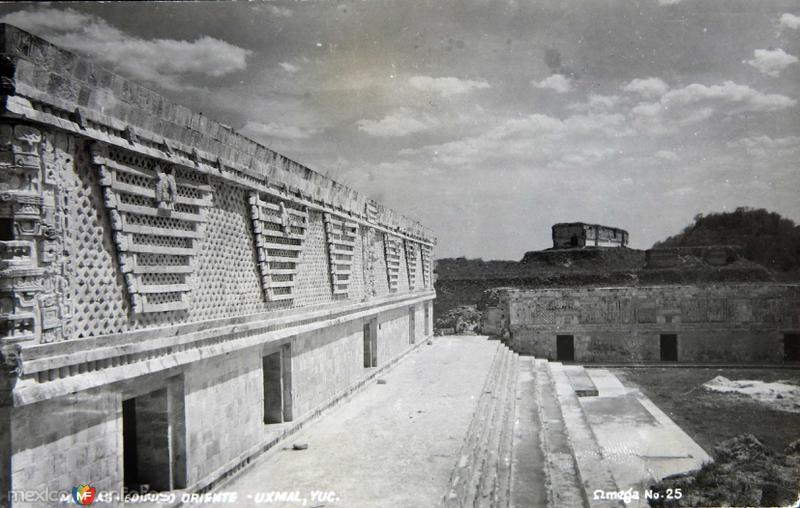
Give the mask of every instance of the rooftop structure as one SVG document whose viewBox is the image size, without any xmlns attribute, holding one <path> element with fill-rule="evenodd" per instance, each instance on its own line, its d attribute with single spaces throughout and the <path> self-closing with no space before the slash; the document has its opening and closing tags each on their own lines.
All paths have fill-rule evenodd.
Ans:
<svg viewBox="0 0 800 508">
<path fill-rule="evenodd" d="M 591 224 L 580 222 L 572 223 L 559 223 L 552 226 L 553 249 L 559 249 L 593 247 L 627 247 L 629 236 L 627 231 L 617 228 L 595 224 Z"/>
</svg>

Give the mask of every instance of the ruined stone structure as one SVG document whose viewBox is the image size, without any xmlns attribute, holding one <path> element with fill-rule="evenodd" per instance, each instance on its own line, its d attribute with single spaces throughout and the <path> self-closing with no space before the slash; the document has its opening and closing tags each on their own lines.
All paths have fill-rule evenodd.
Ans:
<svg viewBox="0 0 800 508">
<path fill-rule="evenodd" d="M 2 106 L 0 122 L 0 317 L 3 327 L 0 396 L 0 490 L 66 490 L 89 481 L 99 492 L 146 484 L 155 489 L 202 490 L 245 463 L 294 428 L 375 375 L 431 334 L 433 235 L 424 227 L 224 126 L 14 27 L 0 25 Z"/>
<path fill-rule="evenodd" d="M 575 223 L 560 223 L 552 226 L 553 248 L 557 249 L 572 248 L 595 247 L 623 247 L 627 246 L 629 236 L 627 231 L 617 228 L 599 225 L 577 222 Z"/>
<path fill-rule="evenodd" d="M 782 363 L 800 361 L 800 284 L 727 284 L 523 289 L 499 289 L 494 291 L 493 301 L 483 313 L 483 332 L 504 335 L 514 351 L 552 360 L 585 362 L 638 363 L 673 361 L 710 363 L 724 362 Z"/>
</svg>

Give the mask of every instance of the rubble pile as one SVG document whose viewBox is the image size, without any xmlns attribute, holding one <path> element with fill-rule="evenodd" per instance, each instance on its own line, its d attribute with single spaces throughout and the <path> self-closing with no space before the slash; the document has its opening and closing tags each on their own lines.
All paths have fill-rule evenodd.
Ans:
<svg viewBox="0 0 800 508">
<path fill-rule="evenodd" d="M 448 311 L 442 316 L 436 319 L 434 325 L 434 330 L 436 335 L 458 334 L 463 335 L 469 335 L 476 334 L 480 326 L 481 314 L 474 305 L 466 305 L 464 306 L 459 306 Z"/>
<path fill-rule="evenodd" d="M 780 454 L 767 449 L 753 434 L 743 434 L 719 444 L 713 451 L 715 462 L 704 465 L 699 471 L 668 477 L 652 488 L 663 493 L 670 489 L 681 489 L 682 495 L 681 499 L 667 499 L 649 500 L 651 506 L 683 506 L 687 507 L 706 506 L 788 506 L 795 502 L 800 492 L 800 440 L 793 442 Z"/>
</svg>

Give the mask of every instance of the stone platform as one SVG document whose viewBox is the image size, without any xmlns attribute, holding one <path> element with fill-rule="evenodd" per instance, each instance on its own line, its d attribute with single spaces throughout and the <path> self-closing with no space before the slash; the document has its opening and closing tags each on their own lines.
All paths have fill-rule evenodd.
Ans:
<svg viewBox="0 0 800 508">
<path fill-rule="evenodd" d="M 483 337 L 451 336 L 435 338 L 430 345 L 422 345 L 358 394 L 327 413 L 257 460 L 254 464 L 215 489 L 215 493 L 236 493 L 239 506 L 254 506 L 273 496 L 291 496 L 285 503 L 272 498 L 269 506 L 304 506 L 391 507 L 426 506 L 523 507 L 591 507 L 624 506 L 619 499 L 598 498 L 595 492 L 614 493 L 634 489 L 643 498 L 627 506 L 646 506 L 643 490 L 663 476 L 698 468 L 710 457 L 640 391 L 624 387 L 611 372 L 516 355 L 503 344 Z M 306 450 L 292 450 L 292 444 L 309 444 Z"/>
</svg>

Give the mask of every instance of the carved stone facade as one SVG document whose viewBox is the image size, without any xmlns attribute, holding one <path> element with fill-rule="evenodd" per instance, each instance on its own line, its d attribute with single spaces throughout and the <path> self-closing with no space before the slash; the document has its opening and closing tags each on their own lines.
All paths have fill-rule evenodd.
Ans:
<svg viewBox="0 0 800 508">
<path fill-rule="evenodd" d="M 2 224 L 2 239 L 0 243 L 0 318 L 3 322 L 3 344 L 33 342 L 46 343 L 59 341 L 71 336 L 70 320 L 72 313 L 70 246 L 65 243 L 64 231 L 68 224 L 68 199 L 61 180 L 61 166 L 71 163 L 73 146 L 65 136 L 58 137 L 27 124 L 1 124 L 0 129 L 0 144 L 2 151 L 0 158 L 0 220 Z"/>
<path fill-rule="evenodd" d="M 50 488 L 57 490 L 88 482 L 100 490 L 119 490 L 129 484 L 124 469 L 127 439 L 137 439 L 148 464 L 137 481 L 171 489 L 201 490 L 275 443 L 275 413 L 290 431 L 368 380 L 419 344 L 432 327 L 431 257 L 435 239 L 429 229 L 213 121 L 16 28 L 0 24 L 3 93 L 0 123 L 0 490 Z M 377 330 L 377 369 L 362 366 L 364 324 Z M 207 410 L 222 401 L 229 405 L 221 414 Z M 148 469 L 159 472 L 159 478 L 148 478 Z"/>
<path fill-rule="evenodd" d="M 170 166 L 132 152 L 97 143 L 92 148 L 92 161 L 99 173 L 99 182 L 104 190 L 105 203 L 115 241 L 120 271 L 124 274 L 133 313 L 149 313 L 187 310 L 188 299 L 193 287 L 192 276 L 195 271 L 195 257 L 205 234 L 205 210 L 212 205 L 212 188 L 206 176 Z"/>
<path fill-rule="evenodd" d="M 308 213 L 304 207 L 296 205 L 278 196 L 265 196 L 263 200 L 256 192 L 250 196 L 250 204 L 257 250 L 259 269 L 261 274 L 264 293 L 268 301 L 284 301 L 293 299 L 294 289 L 298 274 L 301 269 L 301 255 L 308 225 Z"/>
</svg>

